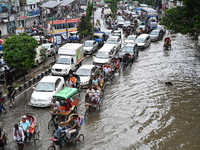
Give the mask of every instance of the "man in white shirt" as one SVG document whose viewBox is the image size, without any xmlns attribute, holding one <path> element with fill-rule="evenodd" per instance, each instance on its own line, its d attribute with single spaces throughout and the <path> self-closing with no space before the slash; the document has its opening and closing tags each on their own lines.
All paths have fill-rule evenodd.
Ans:
<svg viewBox="0 0 200 150">
<path fill-rule="evenodd" d="M 51 104 L 51 110 L 59 110 L 60 103 L 57 101 L 56 102 L 56 98 L 53 98 Z"/>
<path fill-rule="evenodd" d="M 13 130 L 13 138 L 15 142 L 24 142 L 25 137 L 24 134 L 23 129 L 22 128 L 17 125 L 19 124 L 15 124 Z M 19 149 L 19 144 L 18 147 Z"/>
<path fill-rule="evenodd" d="M 94 87 L 94 90 L 92 100 L 93 102 L 98 103 L 100 102 L 100 93 L 98 89 L 96 88 L 98 87 Z"/>
</svg>

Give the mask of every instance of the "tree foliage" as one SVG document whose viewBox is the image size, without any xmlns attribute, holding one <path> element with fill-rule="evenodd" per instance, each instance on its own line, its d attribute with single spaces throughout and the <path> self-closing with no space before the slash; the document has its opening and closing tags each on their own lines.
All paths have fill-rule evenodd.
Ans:
<svg viewBox="0 0 200 150">
<path fill-rule="evenodd" d="M 12 35 L 5 41 L 3 50 L 4 58 L 5 61 L 8 65 L 21 70 L 27 70 L 31 68 L 35 63 L 35 59 L 36 53 L 35 48 L 36 48 L 38 44 L 35 38 L 34 38 L 30 36 L 25 33 L 20 33 L 20 35 Z"/>
<path fill-rule="evenodd" d="M 166 16 L 162 18 L 160 24 L 161 24 L 165 25 L 167 29 L 171 30 L 175 33 L 187 34 L 189 33 L 192 35 L 199 35 L 200 31 L 200 1 L 198 0 L 183 0 L 183 6 L 178 6 L 171 9 L 165 11 Z"/>
<path fill-rule="evenodd" d="M 83 35 L 86 36 L 90 35 L 92 32 L 92 26 L 93 26 L 91 22 L 91 18 L 93 14 L 92 15 L 93 11 L 93 3 L 89 3 L 91 2 L 89 0 L 88 3 L 86 11 L 86 14 L 87 15 L 83 16 L 82 17 L 80 20 L 79 26 L 77 28 L 78 32 Z"/>
</svg>

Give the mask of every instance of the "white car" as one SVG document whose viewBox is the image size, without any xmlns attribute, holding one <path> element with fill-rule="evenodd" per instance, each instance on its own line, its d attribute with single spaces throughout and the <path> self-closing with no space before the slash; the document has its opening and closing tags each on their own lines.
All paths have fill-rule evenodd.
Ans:
<svg viewBox="0 0 200 150">
<path fill-rule="evenodd" d="M 41 42 L 40 36 L 33 36 L 31 37 L 35 38 L 39 45 Z"/>
<path fill-rule="evenodd" d="M 137 35 L 130 35 L 124 40 L 124 44 L 133 43 L 135 43 L 135 41 L 137 37 Z"/>
<path fill-rule="evenodd" d="M 54 44 L 50 43 L 46 43 L 41 45 L 44 47 L 46 51 L 46 55 L 47 57 L 52 56 L 56 53 L 56 46 L 55 48 Z"/>
<path fill-rule="evenodd" d="M 33 87 L 34 89 L 33 93 L 32 93 L 29 105 L 36 107 L 49 107 L 51 103 L 53 95 L 64 88 L 65 86 L 64 78 L 60 76 L 45 76 L 37 83 L 36 87 Z"/>
<path fill-rule="evenodd" d="M 111 35 L 112 37 L 113 31 L 114 30 L 106 30 L 102 32 L 106 33 L 104 34 L 110 37 Z"/>
<path fill-rule="evenodd" d="M 105 46 L 108 44 L 114 44 L 115 46 L 115 50 L 118 51 L 121 49 L 121 39 L 117 36 L 112 36 L 110 37 L 106 40 L 106 41 L 104 45 Z"/>
<path fill-rule="evenodd" d="M 84 48 L 83 46 L 84 52 L 84 54 L 91 54 L 98 49 L 98 42 L 97 42 L 93 40 L 86 40 L 84 43 Z"/>
<path fill-rule="evenodd" d="M 76 72 L 76 73 L 80 78 L 80 85 L 83 89 L 83 87 L 88 87 L 91 83 L 93 77 L 99 73 L 100 73 L 100 68 L 99 66 L 91 65 L 82 65 Z"/>
<path fill-rule="evenodd" d="M 124 19 L 119 19 L 117 23 L 119 27 L 123 27 L 124 25 Z"/>
</svg>

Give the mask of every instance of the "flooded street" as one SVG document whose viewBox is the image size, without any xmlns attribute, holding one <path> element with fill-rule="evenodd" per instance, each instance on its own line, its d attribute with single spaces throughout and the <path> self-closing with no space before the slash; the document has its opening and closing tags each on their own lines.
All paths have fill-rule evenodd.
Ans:
<svg viewBox="0 0 200 150">
<path fill-rule="evenodd" d="M 104 106 L 101 110 L 89 115 L 79 132 L 84 134 L 85 138 L 84 142 L 70 145 L 66 145 L 63 149 L 76 150 L 156 150 L 195 150 L 200 149 L 200 99 L 200 57 L 199 53 L 195 48 L 194 44 L 188 37 L 177 34 L 169 36 L 172 40 L 172 50 L 167 51 L 163 51 L 163 41 L 156 42 L 152 42 L 149 48 L 139 52 L 139 56 L 133 64 L 131 68 L 127 68 L 119 74 L 115 74 L 113 85 L 107 84 L 103 99 Z M 49 139 L 53 132 L 48 130 L 47 125 L 50 118 L 49 108 L 35 108 L 27 106 L 29 100 L 33 90 L 32 88 L 17 97 L 17 101 L 14 108 L 10 109 L 8 113 L 2 115 L 0 120 L 8 133 L 9 141 L 6 150 L 13 150 L 17 148 L 13 141 L 12 130 L 15 123 L 19 123 L 20 117 L 29 112 L 36 116 L 41 134 L 41 139 L 36 147 L 32 142 L 26 149 L 29 150 L 46 150 L 52 143 Z M 85 91 L 83 89 L 80 95 L 80 100 L 78 108 L 78 112 L 83 115 L 85 111 L 84 101 Z M 92 63 L 92 57 L 88 57 L 84 63 L 87 64 Z M 165 85 L 165 82 L 172 82 L 174 85 Z"/>
</svg>

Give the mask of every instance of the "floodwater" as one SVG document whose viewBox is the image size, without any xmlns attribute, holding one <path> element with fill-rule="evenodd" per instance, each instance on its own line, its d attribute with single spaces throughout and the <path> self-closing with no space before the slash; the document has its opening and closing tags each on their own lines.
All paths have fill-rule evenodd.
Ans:
<svg viewBox="0 0 200 150">
<path fill-rule="evenodd" d="M 85 137 L 84 142 L 76 144 L 76 146 L 72 144 L 64 146 L 64 149 L 75 150 L 159 150 L 196 150 L 200 149 L 200 87 L 200 55 L 189 37 L 178 34 L 169 36 L 172 38 L 172 49 L 168 51 L 163 51 L 163 41 L 151 43 L 151 47 L 139 52 L 139 56 L 130 69 L 126 68 L 121 74 L 115 74 L 114 80 L 112 84 L 107 84 L 103 99 L 104 105 L 102 109 L 89 115 L 86 120 L 80 131 Z M 28 112 L 35 114 L 41 134 L 41 139 L 37 145 L 30 144 L 26 149 L 29 150 L 45 150 L 52 144 L 49 139 L 52 131 L 48 131 L 47 124 L 50 119 L 49 108 L 35 108 L 27 106 L 32 90 L 32 88 L 17 97 L 17 101 L 13 108 L 6 114 L 2 115 L 0 120 L 8 133 L 9 141 L 8 145 L 6 149 L 11 150 L 16 149 L 16 145 L 13 143 L 12 132 L 13 125 L 19 122 L 22 115 Z M 83 115 L 85 110 L 84 103 L 84 89 L 80 95 L 80 100 L 78 108 L 78 112 Z M 85 63 L 91 63 L 92 57 L 87 57 Z M 174 85 L 165 85 L 165 82 L 172 82 Z"/>
</svg>

